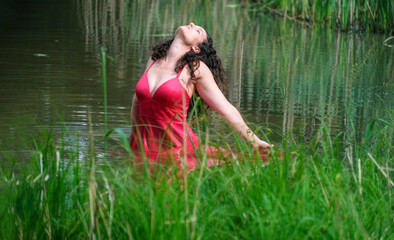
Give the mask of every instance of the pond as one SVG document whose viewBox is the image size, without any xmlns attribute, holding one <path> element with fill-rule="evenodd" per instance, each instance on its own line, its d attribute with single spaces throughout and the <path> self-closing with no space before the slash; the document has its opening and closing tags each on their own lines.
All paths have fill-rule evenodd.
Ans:
<svg viewBox="0 0 394 240">
<path fill-rule="evenodd" d="M 28 145 L 33 145 L 31 139 L 39 129 L 53 129 L 53 133 L 59 135 L 64 128 L 77 133 L 81 146 L 88 145 L 88 112 L 91 112 L 94 136 L 104 136 L 104 104 L 102 74 L 101 46 L 111 58 L 107 60 L 108 128 L 121 128 L 129 132 L 130 106 L 135 86 L 143 72 L 150 55 L 149 47 L 158 41 L 171 37 L 177 27 L 192 22 L 205 27 L 215 41 L 215 45 L 224 65 L 231 86 L 227 96 L 253 128 L 269 128 L 273 130 L 272 141 L 278 139 L 279 134 L 289 134 L 307 143 L 323 122 L 333 134 L 343 132 L 343 139 L 359 139 L 373 118 L 387 118 L 387 114 L 392 114 L 393 104 L 394 49 L 382 45 L 387 36 L 358 33 L 345 33 L 309 28 L 274 15 L 256 10 L 253 5 L 238 5 L 236 1 L 182 1 L 129 1 L 105 0 L 99 1 L 75 0 L 70 2 L 58 1 L 15 2 L 6 1 L 0 5 L 3 10 L 0 27 L 0 111 L 0 143 L 9 150 L 22 150 Z M 211 124 L 214 129 L 222 128 L 222 122 L 214 113 Z"/>
</svg>

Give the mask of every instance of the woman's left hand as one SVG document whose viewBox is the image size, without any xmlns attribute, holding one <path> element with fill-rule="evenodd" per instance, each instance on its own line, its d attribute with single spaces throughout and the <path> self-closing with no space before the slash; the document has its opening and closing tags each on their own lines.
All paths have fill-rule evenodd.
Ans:
<svg viewBox="0 0 394 240">
<path fill-rule="evenodd" d="M 254 154 L 259 155 L 265 160 L 267 160 L 267 157 L 270 156 L 271 156 L 271 151 L 269 149 L 275 146 L 273 145 L 261 140 L 256 141 L 258 142 L 253 142 L 252 147 L 253 145 L 254 150 Z"/>
<path fill-rule="evenodd" d="M 252 145 L 254 149 L 255 152 L 263 156 L 267 156 L 267 153 L 269 156 L 270 152 L 269 149 L 275 146 L 273 145 L 261 140 L 256 140 L 258 141 L 252 142 Z"/>
<path fill-rule="evenodd" d="M 273 145 L 261 140 L 260 140 L 256 143 L 256 147 L 258 147 L 260 149 L 266 149 L 274 147 L 274 145 Z"/>
</svg>

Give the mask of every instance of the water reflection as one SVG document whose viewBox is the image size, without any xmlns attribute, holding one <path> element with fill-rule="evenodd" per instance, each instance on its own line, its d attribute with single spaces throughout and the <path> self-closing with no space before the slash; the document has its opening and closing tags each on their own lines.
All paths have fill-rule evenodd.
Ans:
<svg viewBox="0 0 394 240">
<path fill-rule="evenodd" d="M 100 48 L 105 47 L 114 61 L 108 61 L 108 117 L 109 128 L 129 128 L 129 109 L 134 88 L 145 67 L 146 62 L 150 55 L 149 46 L 158 41 L 171 36 L 178 26 L 192 21 L 205 27 L 215 40 L 217 50 L 222 58 L 230 83 L 229 99 L 255 127 L 267 126 L 283 133 L 292 133 L 306 141 L 315 134 L 323 119 L 332 133 L 342 131 L 344 140 L 359 138 L 372 118 L 385 116 L 385 111 L 393 108 L 392 80 L 393 72 L 393 50 L 383 46 L 384 36 L 360 34 L 346 34 L 330 31 L 318 31 L 271 16 L 262 15 L 247 6 L 230 7 L 231 1 L 210 1 L 194 0 L 186 2 L 178 0 L 166 1 L 74 0 L 75 6 L 70 6 L 55 2 L 42 4 L 33 8 L 42 7 L 45 11 L 35 12 L 27 10 L 26 17 L 31 22 L 15 22 L 12 30 L 3 31 L 0 36 L 0 62 L 4 67 L 1 73 L 0 105 L 2 112 L 0 128 L 5 132 L 10 132 L 15 142 L 18 137 L 9 127 L 17 122 L 21 115 L 28 115 L 39 119 L 41 125 L 60 127 L 59 115 L 66 126 L 87 135 L 87 110 L 91 111 L 95 135 L 103 136 L 103 108 L 101 56 Z M 52 14 L 40 19 L 40 15 L 54 8 L 67 20 L 58 25 L 48 23 L 27 32 L 24 30 L 43 22 L 56 21 L 58 16 Z M 221 122 L 214 116 L 212 126 L 219 127 Z"/>
<path fill-rule="evenodd" d="M 149 57 L 148 46 L 165 35 L 171 35 L 177 26 L 192 21 L 202 24 L 216 40 L 216 45 L 223 59 L 230 81 L 229 100 L 244 113 L 251 122 L 280 129 L 282 133 L 294 132 L 310 138 L 323 120 L 331 130 L 348 132 L 350 121 L 361 129 L 376 115 L 360 114 L 360 112 L 382 111 L 392 104 L 392 97 L 385 86 L 391 79 L 393 58 L 376 41 L 382 40 L 381 36 L 359 35 L 345 35 L 341 33 L 328 31 L 317 32 L 311 29 L 305 29 L 301 26 L 257 14 L 246 7 L 240 8 L 229 8 L 226 2 L 211 1 L 205 4 L 200 1 L 192 1 L 191 5 L 183 4 L 179 1 L 166 2 L 158 1 L 131 4 L 127 6 L 114 2 L 104 16 L 94 10 L 101 9 L 88 1 L 82 1 L 86 3 L 82 11 L 84 15 L 86 29 L 96 29 L 100 26 L 108 31 L 86 31 L 86 40 L 94 36 L 98 39 L 94 43 L 108 43 L 109 48 L 121 63 L 119 66 L 127 65 L 124 53 L 129 52 L 129 48 L 139 50 L 131 50 L 131 61 L 142 63 Z M 128 33 L 128 38 L 118 38 L 116 32 Z M 131 41 L 139 41 L 139 46 L 127 44 Z M 90 18 L 99 15 L 96 19 L 112 19 L 107 22 Z M 352 134 L 345 134 L 343 138 L 353 138 Z M 98 45 L 91 45 L 98 52 Z M 102 5 L 110 5 L 103 0 Z M 197 8 L 195 4 L 202 4 Z"/>
</svg>

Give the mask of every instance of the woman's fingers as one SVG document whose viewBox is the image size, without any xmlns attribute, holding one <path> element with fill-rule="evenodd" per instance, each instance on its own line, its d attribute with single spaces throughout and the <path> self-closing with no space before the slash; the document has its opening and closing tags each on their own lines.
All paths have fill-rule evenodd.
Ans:
<svg viewBox="0 0 394 240">
<path fill-rule="evenodd" d="M 262 148 L 270 148 L 275 146 L 273 145 L 272 145 L 264 141 L 262 141 L 259 143 L 259 147 Z"/>
</svg>

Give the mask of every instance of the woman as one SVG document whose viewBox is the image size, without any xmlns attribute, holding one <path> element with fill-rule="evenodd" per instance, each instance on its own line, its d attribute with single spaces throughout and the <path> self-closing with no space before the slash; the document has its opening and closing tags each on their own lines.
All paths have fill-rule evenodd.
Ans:
<svg viewBox="0 0 394 240">
<path fill-rule="evenodd" d="M 202 27 L 191 23 L 177 29 L 173 39 L 159 43 L 153 49 L 153 53 L 147 64 L 146 71 L 137 84 L 131 109 L 131 122 L 130 145 L 132 149 L 144 153 L 152 162 L 164 162 L 168 160 L 174 161 L 179 165 L 186 164 L 188 168 L 194 168 L 198 163 L 195 149 L 199 148 L 198 138 L 187 124 L 186 118 L 188 110 L 192 109 L 193 102 L 190 97 L 197 93 L 207 105 L 218 112 L 233 128 L 240 135 L 258 149 L 264 149 L 272 147 L 268 143 L 259 139 L 247 126 L 237 109 L 227 101 L 222 91 L 225 87 L 225 76 L 221 62 L 214 49 L 212 39 Z M 218 150 L 212 147 L 207 147 L 209 157 L 208 166 L 215 165 L 214 157 Z"/>
</svg>

